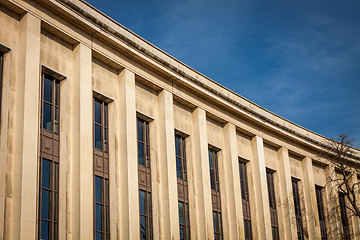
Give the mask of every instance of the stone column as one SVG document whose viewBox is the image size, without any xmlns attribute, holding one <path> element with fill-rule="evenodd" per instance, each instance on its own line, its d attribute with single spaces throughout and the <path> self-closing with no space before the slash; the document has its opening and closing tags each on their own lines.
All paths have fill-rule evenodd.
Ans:
<svg viewBox="0 0 360 240">
<path fill-rule="evenodd" d="M 258 239 L 268 239 L 272 234 L 271 229 L 270 210 L 268 194 L 266 175 L 266 170 L 264 152 L 263 140 L 260 136 L 255 136 L 252 140 L 253 161 L 249 162 L 248 164 L 251 169 L 252 175 L 252 179 L 254 187 L 253 191 L 254 191 L 255 202 L 256 210 L 255 208 L 256 216 L 256 220 L 258 224 Z"/>
<path fill-rule="evenodd" d="M 222 196 L 221 200 L 222 208 L 224 211 L 222 215 L 223 220 L 224 232 L 224 239 L 244 239 L 244 232 L 242 208 L 242 202 L 240 185 L 239 164 L 237 146 L 236 129 L 233 124 L 227 123 L 224 128 L 224 144 L 223 155 L 224 157 L 222 161 L 219 161 L 219 166 L 223 171 L 219 174 L 220 178 L 220 183 L 222 191 Z M 226 227 L 229 230 L 225 231 Z"/>
<path fill-rule="evenodd" d="M 37 226 L 37 209 L 38 165 L 39 135 L 39 125 L 40 77 L 40 38 L 41 20 L 32 15 L 27 12 L 20 21 L 18 59 L 18 75 L 16 87 L 16 111 L 15 122 L 15 148 L 12 193 L 13 202 L 12 203 L 11 232 L 8 239 L 35 239 Z"/>
<path fill-rule="evenodd" d="M 283 222 L 279 225 L 283 228 L 283 236 L 287 239 L 297 239 L 297 231 L 295 211 L 292 184 L 290 164 L 288 149 L 281 147 L 278 151 L 278 157 L 279 169 L 278 173 L 280 184 L 280 194 L 281 206 L 280 206 L 282 217 L 278 219 Z"/>
<path fill-rule="evenodd" d="M 212 213 L 211 191 L 210 180 L 210 175 L 208 153 L 208 148 L 206 122 L 206 112 L 202 109 L 198 108 L 194 110 L 192 118 L 193 120 L 193 135 L 191 138 L 192 158 L 191 167 L 193 179 L 192 183 L 193 185 L 193 195 L 195 206 L 190 208 L 190 216 L 195 216 L 196 221 L 191 221 L 191 233 L 195 235 L 194 239 L 214 239 L 214 235 Z"/>
<path fill-rule="evenodd" d="M 316 195 L 314 177 L 313 173 L 312 158 L 305 157 L 302 161 L 303 174 L 304 180 L 304 195 L 306 214 L 306 220 L 308 228 L 309 239 L 321 239 L 320 227 L 319 220 L 318 212 Z"/>
<path fill-rule="evenodd" d="M 137 144 L 137 139 L 135 93 L 135 74 L 127 69 L 125 69 L 120 73 L 119 80 L 119 98 L 118 102 L 115 102 L 116 106 L 115 112 L 116 116 L 116 132 L 121 133 L 115 135 L 116 142 L 120 145 L 115 147 L 116 155 L 116 178 L 118 205 L 117 229 L 118 239 L 139 239 L 140 235 L 139 218 L 139 201 L 138 178 Z"/>
<path fill-rule="evenodd" d="M 70 120 L 70 136 L 68 148 L 69 152 L 69 172 L 67 182 L 69 194 L 67 199 L 71 202 L 68 207 L 68 239 L 93 239 L 93 210 L 94 206 L 93 197 L 93 111 L 92 74 L 92 65 L 91 48 L 80 43 L 75 48 L 73 54 L 73 79 L 68 79 L 70 89 L 69 104 L 71 109 L 69 114 Z"/>
<path fill-rule="evenodd" d="M 165 90 L 163 90 L 158 97 L 158 139 L 159 147 L 158 145 L 159 153 L 158 163 L 159 173 L 159 202 L 160 210 L 159 208 L 160 230 L 160 239 L 179 239 L 179 223 L 178 208 L 177 183 L 175 149 L 174 122 L 173 101 L 173 97 L 171 93 Z"/>
</svg>

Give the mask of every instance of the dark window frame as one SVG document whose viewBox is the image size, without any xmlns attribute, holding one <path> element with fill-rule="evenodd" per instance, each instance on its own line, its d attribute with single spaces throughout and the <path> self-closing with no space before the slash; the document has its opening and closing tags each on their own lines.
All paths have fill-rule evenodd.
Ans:
<svg viewBox="0 0 360 240">
<path fill-rule="evenodd" d="M 322 195 L 323 187 L 318 186 L 316 185 L 315 187 L 317 203 L 318 213 L 320 225 L 321 237 L 322 240 L 327 240 L 327 233 L 325 216 L 323 199 Z"/>
<path fill-rule="evenodd" d="M 292 178 L 292 184 L 293 196 L 294 204 L 295 216 L 296 220 L 297 232 L 298 240 L 303 240 L 304 238 L 304 232 L 302 219 L 301 208 L 300 198 L 299 189 L 299 183 L 300 181 L 298 179 Z"/>
<path fill-rule="evenodd" d="M 272 234 L 273 240 L 278 240 L 279 238 L 279 229 L 277 212 L 276 203 L 276 199 L 274 181 L 274 172 L 269 170 L 267 170 L 266 173 L 267 179 L 268 193 L 270 212 L 271 224 Z"/>
<path fill-rule="evenodd" d="M 153 216 L 152 212 L 151 179 L 151 171 L 150 136 L 150 123 L 144 119 L 137 117 L 137 134 L 138 168 L 139 190 L 139 211 L 140 215 L 139 219 L 140 233 L 140 239 L 144 239 L 149 240 L 153 239 Z M 145 198 L 144 202 L 145 204 L 144 208 L 145 212 L 141 212 L 141 195 L 143 191 Z M 145 227 L 141 224 L 143 218 L 145 222 Z M 139 150 L 140 145 L 142 150 L 142 156 Z M 142 163 L 141 164 L 140 157 L 142 157 Z"/>
<path fill-rule="evenodd" d="M 93 170 L 93 195 L 94 207 L 93 218 L 94 228 L 93 232 L 94 236 L 94 239 L 103 239 L 110 240 L 110 205 L 109 182 L 109 141 L 108 120 L 109 118 L 108 103 L 99 99 L 95 97 L 93 99 Z M 101 148 L 96 147 L 96 136 L 95 129 L 96 127 L 100 128 L 100 135 L 101 133 L 100 144 Z M 100 104 L 100 111 L 96 111 L 97 104 Z M 98 208 L 100 212 L 100 218 L 97 213 L 97 212 Z M 100 117 L 100 122 L 96 122 L 98 117 Z M 100 226 L 98 226 L 98 222 L 100 222 Z M 98 195 L 101 198 L 97 198 Z M 97 115 L 99 112 L 100 116 Z M 100 184 L 98 185 L 98 181 Z"/>
<path fill-rule="evenodd" d="M 339 197 L 339 204 L 341 219 L 343 235 L 343 238 L 347 240 L 350 240 L 350 230 L 349 221 L 347 213 L 346 200 L 346 194 L 342 192 L 340 192 L 338 193 Z"/>
<path fill-rule="evenodd" d="M 218 153 L 219 151 L 212 149 L 214 148 L 209 148 L 208 151 L 210 175 L 211 189 L 212 201 L 213 219 L 214 235 L 214 239 L 223 239 L 223 229 L 221 213 L 221 201 L 220 184 L 218 166 Z"/>
<path fill-rule="evenodd" d="M 178 166 L 180 166 L 180 177 L 177 170 L 177 176 L 178 198 L 178 206 L 179 222 L 180 240 L 191 240 L 190 227 L 189 205 L 188 192 L 187 172 L 186 151 L 186 138 L 178 134 L 175 134 L 175 147 L 176 165 L 178 171 Z M 183 207 L 181 211 L 181 204 Z"/>
<path fill-rule="evenodd" d="M 241 195 L 242 201 L 243 215 L 244 231 L 245 239 L 247 240 L 251 240 L 252 238 L 252 231 L 251 218 L 250 203 L 250 199 L 248 185 L 247 171 L 247 167 L 246 166 L 247 162 L 240 158 L 239 159 L 239 171 L 240 179 Z"/>
<path fill-rule="evenodd" d="M 43 233 L 50 239 L 58 239 L 59 209 L 59 168 L 60 126 L 59 122 L 60 116 L 60 81 L 57 79 L 47 74 L 42 73 L 41 80 L 41 107 L 40 116 L 41 120 L 40 137 L 39 170 L 39 197 L 38 220 L 38 239 L 42 239 Z M 44 128 L 44 105 L 50 105 L 51 113 L 50 117 L 51 129 Z M 50 89 L 51 99 L 45 100 L 45 83 L 46 82 L 51 84 Z M 46 224 L 48 229 L 47 233 L 44 231 Z M 44 199 L 48 198 L 47 205 Z M 50 93 L 46 92 L 47 97 Z M 58 114 L 55 114 L 56 109 Z M 44 172 L 46 168 L 48 171 Z"/>
</svg>

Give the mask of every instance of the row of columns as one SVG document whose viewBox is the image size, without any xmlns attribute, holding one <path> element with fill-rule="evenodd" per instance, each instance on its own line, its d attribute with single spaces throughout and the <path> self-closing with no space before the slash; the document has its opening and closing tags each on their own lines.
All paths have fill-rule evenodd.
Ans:
<svg viewBox="0 0 360 240">
<path fill-rule="evenodd" d="M 5 206 L 6 221 L 2 236 L 11 239 L 34 239 L 37 233 L 37 205 L 39 136 L 40 44 L 40 20 L 29 13 L 20 20 L 19 49 L 18 71 L 16 82 L 16 113 L 14 134 L 8 138 L 14 148 L 7 153 L 8 175 L 6 185 L 9 190 L 0 200 Z M 92 63 L 91 48 L 79 43 L 73 51 L 73 77 L 61 88 L 66 90 L 62 100 L 66 99 L 66 107 L 61 107 L 61 128 L 60 177 L 67 180 L 60 183 L 60 237 L 70 239 L 93 239 L 93 177 L 92 150 L 93 146 L 92 125 Z M 115 190 L 110 193 L 111 200 L 111 234 L 118 239 L 139 239 L 139 212 L 135 89 L 135 74 L 125 68 L 119 75 L 118 94 L 119 98 L 114 101 L 111 112 L 115 119 L 113 127 L 115 131 L 110 139 L 114 141 L 110 150 L 117 149 L 112 155 L 115 170 L 110 172 L 110 182 Z M 173 95 L 164 89 L 158 96 L 158 119 L 154 121 L 157 141 L 155 155 L 156 169 L 152 169 L 154 197 L 152 202 L 157 202 L 154 217 L 154 225 L 158 225 L 154 239 L 179 239 L 178 204 L 175 151 L 174 146 L 174 120 Z M 191 239 L 214 239 L 208 152 L 206 111 L 197 107 L 192 114 L 192 131 L 190 137 L 191 151 L 188 158 L 188 172 L 190 207 Z M 223 129 L 224 147 L 221 152 L 223 158 L 219 163 L 222 210 L 225 239 L 244 239 L 244 232 L 242 212 L 236 128 L 233 124 L 227 123 Z M 249 180 L 253 184 L 251 190 L 253 234 L 255 239 L 271 239 L 271 228 L 267 187 L 265 158 L 263 140 L 259 135 L 252 138 L 253 159 L 248 163 Z M 281 236 L 285 239 L 297 239 L 296 227 L 288 150 L 282 147 L 278 151 L 278 170 L 280 205 Z M 311 158 L 304 158 L 302 162 L 304 194 L 305 216 L 310 239 L 320 239 L 320 231 L 312 163 Z M 359 227 L 354 225 L 355 231 L 359 231 Z"/>
</svg>

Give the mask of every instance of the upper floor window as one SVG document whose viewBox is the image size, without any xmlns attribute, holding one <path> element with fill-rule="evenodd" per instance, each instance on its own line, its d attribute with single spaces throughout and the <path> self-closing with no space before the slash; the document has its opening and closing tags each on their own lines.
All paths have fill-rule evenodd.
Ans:
<svg viewBox="0 0 360 240">
<path fill-rule="evenodd" d="M 151 182 L 151 173 L 150 150 L 149 125 L 149 122 L 139 118 L 137 120 L 138 160 L 138 165 L 139 187 L 139 203 L 140 225 L 140 239 L 145 240 L 149 240 L 153 239 L 152 220 L 153 215 L 152 212 Z"/>
<path fill-rule="evenodd" d="M 302 240 L 304 239 L 303 228 L 302 220 L 301 209 L 300 200 L 299 189 L 298 184 L 299 186 L 299 181 L 293 178 L 292 179 L 292 184 L 294 203 L 295 213 L 297 229 L 298 240 Z"/>
<path fill-rule="evenodd" d="M 95 149 L 106 152 L 108 152 L 108 105 L 107 103 L 102 101 L 95 98 L 94 99 L 94 145 Z"/>
<path fill-rule="evenodd" d="M 110 239 L 110 215 L 109 184 L 109 164 L 108 141 L 108 105 L 107 103 L 96 98 L 93 99 L 94 110 L 94 147 L 93 156 L 94 162 L 93 164 L 94 174 L 94 239 L 99 240 L 105 240 Z"/>
<path fill-rule="evenodd" d="M 178 204 L 179 224 L 180 240 L 190 240 L 190 223 L 189 210 L 188 187 L 187 179 L 186 162 L 186 151 L 185 138 L 179 135 L 175 135 L 175 144 L 176 166 L 177 175 L 178 199 Z"/>
<path fill-rule="evenodd" d="M 209 149 L 209 161 L 210 173 L 210 177 L 211 189 L 216 190 L 214 191 L 219 191 L 219 181 L 218 168 L 217 153 L 215 150 Z"/>
<path fill-rule="evenodd" d="M 138 149 L 138 164 L 144 166 L 148 168 L 150 168 L 150 153 L 149 134 L 149 123 L 146 121 L 139 118 L 137 120 L 137 129 Z"/>
<path fill-rule="evenodd" d="M 322 240 L 326 240 L 327 238 L 327 232 L 325 218 L 324 208 L 322 194 L 322 190 L 323 188 L 319 186 L 315 186 L 317 203 L 318 211 L 320 226 L 321 234 L 321 238 Z"/>
<path fill-rule="evenodd" d="M 250 202 L 248 184 L 247 174 L 246 163 L 242 161 L 239 161 L 240 184 L 241 189 L 241 193 L 243 210 L 243 215 L 244 229 L 245 239 L 247 240 L 251 240 L 252 238 L 251 219 L 250 206 Z"/>
<path fill-rule="evenodd" d="M 185 142 L 185 138 L 178 135 L 176 135 L 175 137 L 175 141 L 176 161 L 176 166 L 177 178 L 181 179 L 185 181 L 187 180 L 186 163 L 186 155 Z"/>
<path fill-rule="evenodd" d="M 268 194 L 269 200 L 270 212 L 271 224 L 272 234 L 273 240 L 278 240 L 279 238 L 278 222 L 277 215 L 276 203 L 275 192 L 274 181 L 273 176 L 273 172 L 268 171 L 266 172 L 267 176 Z"/>
<path fill-rule="evenodd" d="M 42 128 L 51 132 L 58 134 L 59 132 L 59 119 L 60 89 L 60 81 L 59 81 L 48 75 L 43 75 L 42 98 Z"/>
<path fill-rule="evenodd" d="M 210 175 L 212 202 L 213 215 L 213 219 L 214 239 L 216 239 L 214 240 L 223 239 L 222 217 L 221 210 L 221 204 L 220 187 L 219 183 L 218 162 L 218 155 L 217 157 L 218 152 L 212 149 L 208 149 L 209 159 Z"/>
<path fill-rule="evenodd" d="M 350 234 L 349 223 L 347 214 L 347 210 L 346 203 L 345 194 L 341 192 L 339 192 L 339 204 L 341 216 L 341 220 L 343 229 L 343 239 L 347 240 L 350 239 Z"/>
<path fill-rule="evenodd" d="M 41 115 L 42 127 L 40 133 L 40 143 L 39 182 L 38 233 L 39 239 L 58 239 L 58 223 L 59 201 L 59 137 L 59 92 L 60 92 L 58 80 L 48 75 L 44 74 L 42 75 L 41 108 Z"/>
</svg>

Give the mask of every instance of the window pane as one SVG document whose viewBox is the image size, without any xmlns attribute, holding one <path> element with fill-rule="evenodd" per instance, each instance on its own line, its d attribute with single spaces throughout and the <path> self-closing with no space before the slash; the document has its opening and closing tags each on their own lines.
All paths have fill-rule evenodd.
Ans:
<svg viewBox="0 0 360 240">
<path fill-rule="evenodd" d="M 42 159 L 42 187 L 46 188 L 50 188 L 50 170 L 51 162 L 45 159 Z"/>
<path fill-rule="evenodd" d="M 41 218 L 48 219 L 50 219 L 50 196 L 51 192 L 47 190 L 42 189 L 41 209 Z"/>
<path fill-rule="evenodd" d="M 184 216 L 185 217 L 184 203 L 179 201 L 178 203 L 179 213 L 179 222 L 180 224 L 184 224 L 185 222 Z"/>
<path fill-rule="evenodd" d="M 144 157 L 144 144 L 139 142 L 138 143 L 138 164 L 145 166 Z"/>
<path fill-rule="evenodd" d="M 54 201 L 53 199 L 54 205 L 54 216 L 53 220 L 56 221 L 58 220 L 58 193 L 54 192 Z"/>
<path fill-rule="evenodd" d="M 148 143 L 146 146 L 146 161 L 147 159 L 146 164 L 149 169 L 150 167 L 150 149 Z"/>
<path fill-rule="evenodd" d="M 99 150 L 102 150 L 102 141 L 101 130 L 101 126 L 95 124 L 94 126 L 95 138 L 95 148 Z"/>
<path fill-rule="evenodd" d="M 140 216 L 140 239 L 144 239 L 145 240 L 146 238 L 146 217 L 144 216 Z"/>
<path fill-rule="evenodd" d="M 152 213 L 152 205 L 151 192 L 148 192 L 147 196 L 148 195 L 147 201 L 148 200 L 147 202 L 148 212 L 151 217 Z"/>
<path fill-rule="evenodd" d="M 180 156 L 180 140 L 178 136 L 175 136 L 175 144 L 176 156 Z"/>
<path fill-rule="evenodd" d="M 216 227 L 217 223 L 217 213 L 213 211 L 213 228 L 215 233 L 217 230 L 217 225 Z"/>
<path fill-rule="evenodd" d="M 44 103 L 43 106 L 43 128 L 47 130 L 52 131 L 52 122 L 51 118 L 52 112 L 52 106 L 50 104 L 46 103 Z"/>
<path fill-rule="evenodd" d="M 217 190 L 216 189 L 215 178 L 214 174 L 215 176 L 214 170 L 210 170 L 210 175 L 211 185 L 211 189 Z"/>
<path fill-rule="evenodd" d="M 95 176 L 95 201 L 101 203 L 102 203 L 102 198 L 101 194 L 102 190 L 102 181 L 101 177 Z"/>
<path fill-rule="evenodd" d="M 57 163 L 53 163 L 54 165 L 55 174 L 54 179 L 55 177 L 54 181 L 55 179 L 54 190 L 57 191 L 58 191 L 59 179 L 59 164 Z"/>
<path fill-rule="evenodd" d="M 46 221 L 41 221 L 41 239 L 44 240 L 49 240 L 50 238 L 50 234 L 49 223 Z"/>
<path fill-rule="evenodd" d="M 212 168 L 213 168 L 212 159 L 212 155 L 210 150 L 208 151 L 209 159 L 209 167 Z"/>
<path fill-rule="evenodd" d="M 102 229 L 102 212 L 103 208 L 100 204 L 96 204 L 95 207 L 95 225 L 96 225 L 95 227 L 96 231 L 101 231 Z"/>
<path fill-rule="evenodd" d="M 52 81 L 46 77 L 44 77 L 44 100 L 48 102 L 52 103 Z"/>
<path fill-rule="evenodd" d="M 139 194 L 139 200 L 140 214 L 146 214 L 145 209 L 146 209 L 145 202 L 146 204 L 146 200 L 145 197 L 146 193 L 145 191 L 141 191 L 140 189 Z"/>
<path fill-rule="evenodd" d="M 105 179 L 105 204 L 109 204 L 109 183 L 108 179 Z"/>
<path fill-rule="evenodd" d="M 100 124 L 102 123 L 101 114 L 101 102 L 99 102 L 99 101 L 95 99 L 94 104 L 94 119 L 96 123 Z"/>
<path fill-rule="evenodd" d="M 59 106 L 60 94 L 60 82 L 56 81 L 58 82 L 55 82 L 55 102 L 56 106 Z"/>
<path fill-rule="evenodd" d="M 180 226 L 180 240 L 184 240 L 185 238 L 185 233 L 184 235 L 185 229 L 184 230 L 185 227 L 184 226 Z"/>
<path fill-rule="evenodd" d="M 143 133 L 143 125 L 142 121 L 138 120 L 137 121 L 137 131 L 138 141 L 140 141 L 144 142 Z"/>
<path fill-rule="evenodd" d="M 54 131 L 55 133 L 59 133 L 59 108 L 57 107 L 55 107 L 55 114 L 54 127 Z"/>
<path fill-rule="evenodd" d="M 108 129 L 106 128 L 104 128 L 104 151 L 107 152 L 108 152 Z"/>
<path fill-rule="evenodd" d="M 100 232 L 96 232 L 96 240 L 102 240 L 102 236 Z"/>
<path fill-rule="evenodd" d="M 104 125 L 107 126 L 108 126 L 108 106 L 105 102 L 104 104 Z"/>
<path fill-rule="evenodd" d="M 176 166 L 177 178 L 182 179 L 181 164 L 181 159 L 178 157 L 176 157 Z"/>
</svg>

